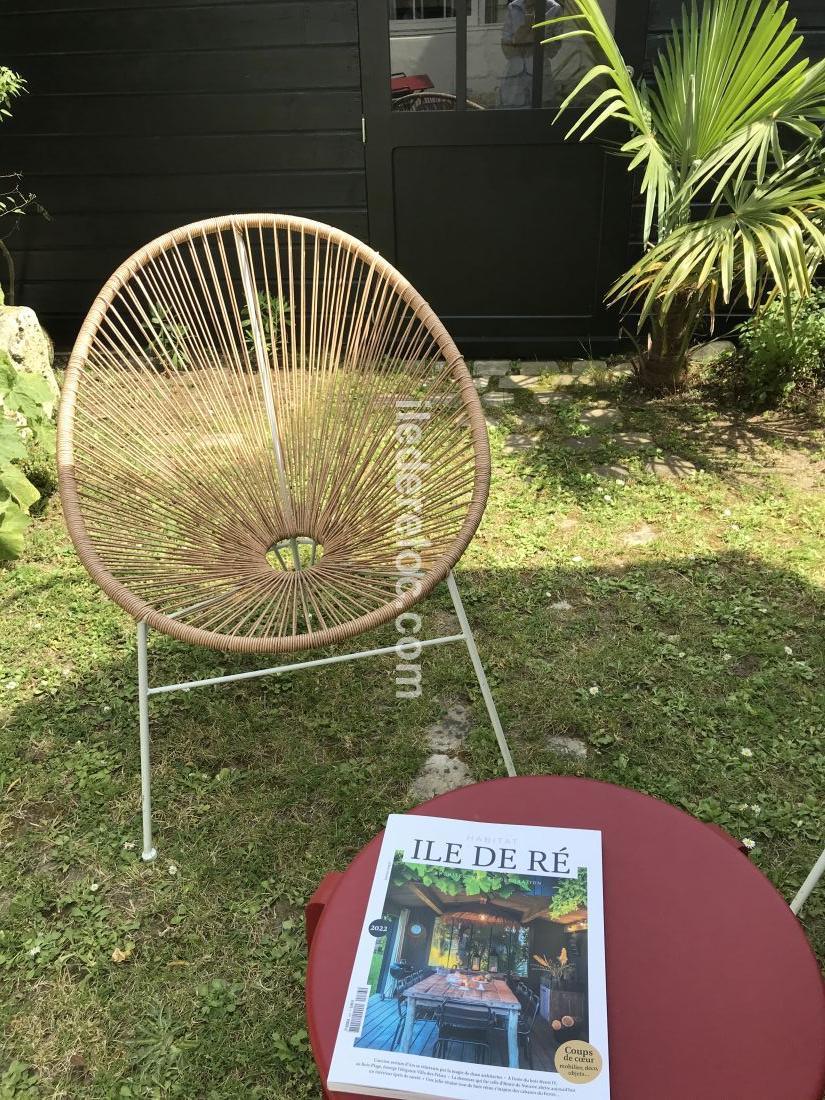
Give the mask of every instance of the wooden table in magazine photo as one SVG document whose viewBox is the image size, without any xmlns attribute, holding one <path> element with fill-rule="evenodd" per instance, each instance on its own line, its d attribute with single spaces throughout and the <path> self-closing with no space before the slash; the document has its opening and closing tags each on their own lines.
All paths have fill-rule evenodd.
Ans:
<svg viewBox="0 0 825 1100">
<path fill-rule="evenodd" d="M 412 1045 L 417 1006 L 434 1007 L 443 1003 L 445 999 L 463 1004 L 486 1007 L 496 1016 L 504 1019 L 507 1035 L 508 1065 L 512 1068 L 519 1068 L 518 1038 L 517 1033 L 520 1003 L 505 981 L 497 978 L 484 983 L 485 989 L 479 989 L 477 983 L 471 980 L 469 984 L 451 980 L 448 975 L 434 974 L 407 989 L 404 994 L 408 1003 L 400 1045 L 400 1052 L 408 1054 Z"/>
</svg>

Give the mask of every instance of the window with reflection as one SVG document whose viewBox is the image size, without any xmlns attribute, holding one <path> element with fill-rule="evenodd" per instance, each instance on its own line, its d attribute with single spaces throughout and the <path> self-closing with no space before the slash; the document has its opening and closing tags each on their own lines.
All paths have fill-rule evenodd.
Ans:
<svg viewBox="0 0 825 1100">
<path fill-rule="evenodd" d="M 535 24 L 564 15 L 566 0 L 464 0 L 465 17 L 457 20 L 462 0 L 389 0 L 393 110 L 455 110 L 457 96 L 465 96 L 467 110 L 499 110 L 557 106 L 570 94 L 597 59 L 586 36 L 548 45 L 543 42 L 553 29 Z M 600 0 L 609 24 L 615 28 L 616 0 Z M 582 104 L 591 101 L 600 90 L 595 83 L 582 93 Z M 456 88 L 456 75 L 466 72 L 466 88 Z M 457 25 L 466 20 L 466 34 L 457 35 Z"/>
</svg>

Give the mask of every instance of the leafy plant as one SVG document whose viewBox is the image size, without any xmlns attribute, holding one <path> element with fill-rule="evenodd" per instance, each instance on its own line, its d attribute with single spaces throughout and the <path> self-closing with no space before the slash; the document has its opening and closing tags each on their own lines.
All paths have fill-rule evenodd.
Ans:
<svg viewBox="0 0 825 1100">
<path fill-rule="evenodd" d="M 28 443 L 32 439 L 51 455 L 54 451 L 55 436 L 52 418 L 54 396 L 42 375 L 17 370 L 6 352 L 0 351 L 0 560 L 10 560 L 20 556 L 24 542 L 24 533 L 31 521 L 30 510 L 40 498 L 40 492 L 26 475 L 22 466 L 28 458 Z"/>
<path fill-rule="evenodd" d="M 812 392 L 825 384 L 825 290 L 815 289 L 810 297 L 801 299 L 795 295 L 791 300 L 793 322 L 789 331 L 783 303 L 776 301 L 770 303 L 739 329 L 739 352 L 726 367 L 727 381 L 732 383 L 737 397 L 751 404 L 773 404 L 787 401 L 793 396 Z"/>
<path fill-rule="evenodd" d="M 506 898 L 519 891 L 529 892 L 531 888 L 530 880 L 524 876 L 470 869 L 439 867 L 433 865 L 401 862 L 397 858 L 393 868 L 392 879 L 393 885 L 401 885 L 408 882 L 434 887 L 449 896 L 464 894 L 471 896 L 479 896 L 494 893 L 500 898 Z"/>
<path fill-rule="evenodd" d="M 4 215 L 22 215 L 37 203 L 34 194 L 24 191 L 22 187 L 22 178 L 20 172 L 8 172 L 0 175 L 0 218 Z M 26 82 L 20 75 L 8 67 L 0 66 L 0 121 L 11 116 L 11 102 L 26 91 Z M 8 304 L 14 304 L 14 266 L 11 254 L 4 242 L 0 237 L 0 250 L 6 262 L 8 273 Z M 0 290 L 0 305 L 4 299 Z"/>
<path fill-rule="evenodd" d="M 744 296 L 751 307 L 777 293 L 783 300 L 787 320 L 791 321 L 791 295 L 806 297 L 811 294 L 813 273 L 825 255 L 825 182 L 822 123 L 825 118 L 825 60 L 814 64 L 799 54 L 804 42 L 786 16 L 787 4 L 773 0 L 691 0 L 654 66 L 652 85 L 634 81 L 597 0 L 570 0 L 571 13 L 547 22 L 555 28 L 550 41 L 582 36 L 596 44 L 602 56 L 562 105 L 560 114 L 594 81 L 605 87 L 574 123 L 566 136 L 583 140 L 613 122 L 631 128 L 619 149 L 637 176 L 645 200 L 643 256 L 609 289 L 608 300 L 640 311 L 640 329 L 648 325 L 647 345 L 640 349 L 638 371 L 641 383 L 651 391 L 674 390 L 686 381 L 688 348 L 700 320 L 708 310 L 713 321 L 719 301 L 729 304 Z"/>
<path fill-rule="evenodd" d="M 273 350 L 277 351 L 281 344 L 282 337 L 291 324 L 291 308 L 288 300 L 269 295 L 264 291 L 259 291 L 256 297 L 262 325 L 266 355 L 270 358 Z M 244 306 L 242 313 L 242 325 L 244 338 L 251 360 L 255 365 L 255 345 L 253 321 L 248 306 Z"/>
<path fill-rule="evenodd" d="M 577 878 L 562 881 L 556 890 L 551 900 L 549 908 L 549 914 L 552 919 L 558 919 L 578 909 L 587 907 L 587 868 L 579 868 Z"/>
<path fill-rule="evenodd" d="M 188 327 L 177 322 L 163 305 L 152 305 L 147 321 L 142 326 L 149 339 L 151 351 L 158 355 L 163 365 L 168 366 L 175 370 L 185 369 L 189 362 L 187 343 L 189 332 Z"/>
</svg>

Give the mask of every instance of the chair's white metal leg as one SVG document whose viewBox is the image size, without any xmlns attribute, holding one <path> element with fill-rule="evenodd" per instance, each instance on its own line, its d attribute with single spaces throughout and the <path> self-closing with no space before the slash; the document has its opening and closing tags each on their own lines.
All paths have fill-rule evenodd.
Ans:
<svg viewBox="0 0 825 1100">
<path fill-rule="evenodd" d="M 451 597 L 478 681 L 493 729 L 509 776 L 516 776 L 516 772 L 509 747 L 501 724 L 497 710 L 463 605 L 452 570 L 446 578 Z"/>
<path fill-rule="evenodd" d="M 140 752 L 141 774 L 143 839 L 142 860 L 153 861 L 157 855 L 152 836 L 151 797 L 151 771 L 149 721 L 148 670 L 147 659 L 147 626 L 145 622 L 139 622 L 137 627 L 139 712 L 140 726 Z"/>
<path fill-rule="evenodd" d="M 790 905 L 791 911 L 797 914 L 805 903 L 815 887 L 825 872 L 825 849 L 820 856 Z"/>
</svg>

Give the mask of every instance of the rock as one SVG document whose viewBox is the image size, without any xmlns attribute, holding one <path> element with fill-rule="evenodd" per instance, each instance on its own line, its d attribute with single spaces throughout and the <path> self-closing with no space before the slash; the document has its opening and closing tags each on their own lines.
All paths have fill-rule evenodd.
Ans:
<svg viewBox="0 0 825 1100">
<path fill-rule="evenodd" d="M 571 450 L 586 452 L 597 450 L 604 446 L 604 442 L 599 436 L 579 436 L 575 437 L 567 437 L 562 441 L 562 445 Z"/>
<path fill-rule="evenodd" d="M 713 340 L 705 344 L 691 349 L 688 355 L 690 365 L 701 366 L 716 363 L 721 359 L 736 352 L 736 346 L 730 340 Z"/>
<path fill-rule="evenodd" d="M 510 369 L 512 365 L 511 361 L 495 361 L 497 360 L 486 361 L 482 360 L 473 362 L 472 372 L 474 376 L 491 378 L 506 375 Z"/>
<path fill-rule="evenodd" d="M 628 480 L 632 476 L 630 470 L 626 467 L 619 465 L 598 465 L 593 468 L 593 473 L 602 478 L 614 480 Z"/>
<path fill-rule="evenodd" d="M 489 379 L 481 377 L 482 378 L 474 378 L 473 383 L 475 388 L 478 393 L 484 393 L 487 389 L 489 385 Z"/>
<path fill-rule="evenodd" d="M 696 476 L 698 469 L 696 465 L 688 460 L 675 456 L 665 456 L 664 458 L 651 460 L 645 466 L 645 471 L 653 475 L 658 479 L 663 481 L 672 480 L 678 480 Z"/>
<path fill-rule="evenodd" d="M 634 367 L 632 362 L 623 362 L 611 363 L 609 368 L 611 375 L 615 378 L 621 378 L 631 376 L 634 372 Z"/>
<path fill-rule="evenodd" d="M 642 449 L 648 447 L 655 446 L 655 442 L 652 437 L 644 433 L 633 431 L 616 432 L 612 437 L 613 441 L 625 449 L 632 450 Z"/>
<path fill-rule="evenodd" d="M 573 609 L 573 605 L 565 600 L 560 600 L 551 604 L 550 607 L 553 610 L 563 612 L 569 611 Z"/>
<path fill-rule="evenodd" d="M 490 406 L 501 406 L 513 403 L 513 397 L 511 393 L 504 393 L 497 391 L 492 391 L 484 394 L 481 399 L 483 405 Z"/>
<path fill-rule="evenodd" d="M 410 786 L 408 793 L 410 799 L 421 802 L 454 789 L 472 784 L 473 778 L 467 765 L 463 761 L 442 753 L 434 753 L 427 758 L 420 773 Z"/>
<path fill-rule="evenodd" d="M 622 539 L 625 545 L 635 547 L 648 545 L 657 539 L 657 532 L 648 524 L 644 524 L 636 530 L 624 535 Z"/>
<path fill-rule="evenodd" d="M 621 411 L 617 408 L 594 406 L 583 409 L 580 417 L 581 423 L 587 426 L 593 426 L 605 428 L 621 420 L 622 416 Z"/>
<path fill-rule="evenodd" d="M 522 434 L 514 433 L 506 437 L 503 450 L 505 454 L 514 454 L 535 449 L 541 438 L 539 434 Z"/>
<path fill-rule="evenodd" d="M 570 756 L 580 759 L 585 759 L 587 756 L 587 746 L 585 742 L 579 739 L 560 735 L 555 735 L 547 737 L 547 745 L 553 751 L 561 755 Z"/>
<path fill-rule="evenodd" d="M 59 388 L 52 367 L 54 355 L 51 340 L 41 326 L 33 310 L 25 306 L 12 306 L 2 305 L 0 309 L 0 350 L 5 350 L 9 355 L 16 369 L 33 372 L 43 376 L 55 398 L 55 403 L 59 398 Z"/>
</svg>

